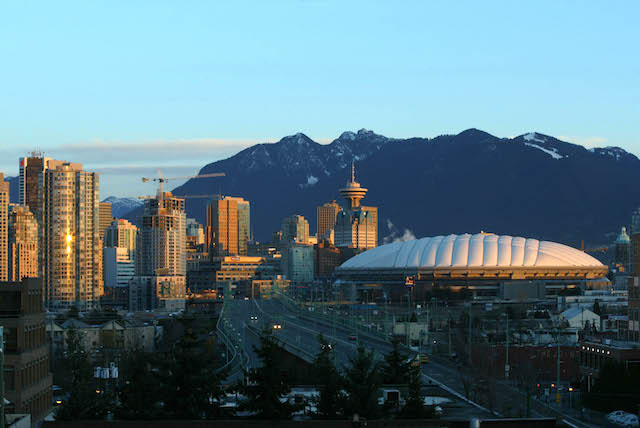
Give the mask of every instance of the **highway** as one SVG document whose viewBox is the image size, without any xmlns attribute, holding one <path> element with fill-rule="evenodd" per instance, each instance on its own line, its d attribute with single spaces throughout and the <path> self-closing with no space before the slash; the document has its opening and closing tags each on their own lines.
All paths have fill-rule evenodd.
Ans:
<svg viewBox="0 0 640 428">
<path fill-rule="evenodd" d="M 255 367 L 259 362 L 253 351 L 253 345 L 257 345 L 259 333 L 263 328 L 270 328 L 286 349 L 310 363 L 320 350 L 318 338 L 320 333 L 333 344 L 338 367 L 346 365 L 355 354 L 359 342 L 363 343 L 366 349 L 373 350 L 378 361 L 394 347 L 379 333 L 363 331 L 363 329 L 348 327 L 293 306 L 288 301 L 286 305 L 278 299 L 263 299 L 259 300 L 235 300 L 228 304 L 224 318 L 228 326 L 248 355 L 248 367 Z M 466 399 L 463 377 L 456 366 L 447 360 L 434 356 L 430 356 L 430 362 L 422 366 L 425 384 L 433 383 L 471 405 L 477 407 L 478 417 L 494 417 L 502 415 L 490 411 L 486 407 L 489 400 L 480 393 L 477 397 L 479 404 Z M 508 403 L 514 409 L 519 409 L 524 416 L 526 410 L 526 394 L 515 387 L 500 381 L 494 381 L 495 403 Z M 572 426 L 590 428 L 594 426 L 586 423 L 562 412 L 556 408 L 531 399 L 530 409 L 532 417 L 557 417 Z M 273 329 L 273 325 L 280 325 L 281 329 Z"/>
</svg>

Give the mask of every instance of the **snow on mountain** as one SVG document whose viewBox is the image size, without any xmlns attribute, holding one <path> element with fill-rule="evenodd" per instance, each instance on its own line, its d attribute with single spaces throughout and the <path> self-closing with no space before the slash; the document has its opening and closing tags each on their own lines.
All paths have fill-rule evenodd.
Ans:
<svg viewBox="0 0 640 428">
<path fill-rule="evenodd" d="M 539 145 L 531 143 L 525 143 L 525 145 L 538 149 L 550 155 L 552 158 L 557 159 L 561 159 L 565 156 L 560 155 L 555 148 L 549 149 L 547 149 Z M 533 141 L 537 141 L 539 140 L 535 140 Z"/>
<path fill-rule="evenodd" d="M 113 204 L 112 205 L 112 215 L 117 218 L 122 218 L 137 208 L 142 206 L 143 202 L 139 199 L 126 197 L 122 198 L 111 196 L 101 201 Z"/>
</svg>

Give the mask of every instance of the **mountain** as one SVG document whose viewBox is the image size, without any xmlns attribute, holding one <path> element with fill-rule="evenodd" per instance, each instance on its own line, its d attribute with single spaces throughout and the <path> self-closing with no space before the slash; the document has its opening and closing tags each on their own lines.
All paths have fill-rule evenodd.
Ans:
<svg viewBox="0 0 640 428">
<path fill-rule="evenodd" d="M 101 201 L 104 202 L 111 203 L 111 208 L 112 216 L 119 218 L 124 218 L 131 212 L 137 208 L 141 207 L 143 204 L 141 200 L 134 198 L 119 198 L 111 196 Z"/>
<path fill-rule="evenodd" d="M 640 204 L 640 188 L 632 184 L 640 182 L 640 159 L 618 147 L 589 149 L 536 132 L 527 133 L 514 138 L 500 138 L 476 129 L 470 129 L 455 135 L 445 135 L 433 138 L 391 139 L 366 130 L 344 133 L 330 144 L 320 145 L 301 133 L 283 138 L 278 143 L 254 145 L 229 158 L 206 165 L 199 173 L 225 172 L 228 177 L 193 179 L 173 190 L 175 195 L 218 194 L 241 196 L 251 201 L 251 216 L 256 240 L 269 240 L 273 231 L 279 230 L 282 217 L 294 214 L 304 215 L 310 222 L 312 234 L 315 230 L 316 207 L 334 198 L 343 204 L 339 192 L 350 175 L 350 163 L 355 160 L 357 180 L 370 191 L 363 201 L 364 205 L 379 206 L 379 237 L 417 236 L 484 231 L 553 240 L 576 245 L 581 240 L 594 243 L 607 243 L 614 240 L 620 226 L 629 224 L 631 212 Z M 204 223 L 207 199 L 186 199 L 187 215 Z M 128 213 L 134 221 L 140 209 Z"/>
</svg>

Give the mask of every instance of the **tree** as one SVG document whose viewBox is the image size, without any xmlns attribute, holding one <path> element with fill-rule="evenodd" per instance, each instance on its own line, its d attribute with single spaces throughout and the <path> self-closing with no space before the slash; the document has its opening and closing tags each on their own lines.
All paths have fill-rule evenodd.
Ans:
<svg viewBox="0 0 640 428">
<path fill-rule="evenodd" d="M 410 317 L 410 322 L 412 322 L 413 323 L 418 321 L 417 316 L 415 312 L 412 312 L 411 319 Z"/>
<path fill-rule="evenodd" d="M 361 342 L 357 349 L 355 357 L 350 358 L 349 364 L 345 369 L 345 390 L 347 394 L 347 398 L 345 401 L 345 415 L 350 415 L 357 414 L 369 418 L 375 417 L 378 412 L 377 398 L 376 394 L 380 383 L 379 378 L 377 374 L 378 366 L 374 361 L 374 353 L 366 350 Z"/>
<path fill-rule="evenodd" d="M 136 350 L 126 356 L 121 367 L 125 369 L 122 377 L 124 381 L 119 391 L 120 404 L 117 412 L 118 418 L 133 420 L 149 420 L 161 418 L 165 415 L 165 408 L 160 404 L 163 399 L 162 392 L 162 385 L 157 368 L 157 362 L 150 355 L 139 350 Z"/>
<path fill-rule="evenodd" d="M 408 375 L 408 371 L 410 364 L 408 361 L 408 354 L 402 353 L 400 350 L 400 346 L 401 342 L 399 338 L 395 337 L 393 339 L 393 348 L 391 352 L 385 356 L 381 367 L 382 377 L 382 382 L 385 384 L 403 384 L 407 383 L 409 379 Z"/>
<path fill-rule="evenodd" d="M 601 309 L 600 304 L 598 299 L 596 299 L 593 305 L 593 312 L 598 315 L 601 315 Z"/>
<path fill-rule="evenodd" d="M 321 348 L 313 363 L 313 374 L 314 382 L 319 391 L 319 396 L 316 405 L 318 413 L 324 417 L 329 418 L 335 418 L 338 414 L 339 406 L 342 396 L 341 389 L 342 381 L 342 377 L 333 363 L 334 357 L 333 345 L 328 342 L 321 334 L 319 340 Z"/>
<path fill-rule="evenodd" d="M 57 411 L 55 416 L 56 420 L 81 420 L 104 419 L 112 405 L 112 398 L 110 394 L 95 388 L 91 363 L 88 356 L 83 347 L 81 337 L 75 328 L 68 329 L 66 357 L 71 369 L 71 389 L 69 393 L 69 397 Z"/>
<path fill-rule="evenodd" d="M 434 415 L 434 411 L 433 407 L 425 407 L 421 391 L 422 385 L 422 375 L 419 366 L 410 367 L 409 374 L 408 396 L 404 407 L 401 412 L 401 416 L 407 418 L 420 418 L 431 417 Z"/>
<path fill-rule="evenodd" d="M 262 333 L 259 340 L 259 346 L 254 346 L 254 351 L 262 363 L 261 367 L 256 368 L 249 373 L 249 378 L 253 384 L 247 385 L 245 391 L 248 399 L 241 404 L 239 408 L 256 412 L 259 418 L 276 420 L 289 418 L 295 408 L 287 401 L 283 402 L 281 399 L 287 396 L 291 389 L 290 385 L 285 377 L 281 373 L 282 366 L 278 341 L 273 335 L 271 329 L 265 328 Z"/>
<path fill-rule="evenodd" d="M 170 417 L 181 419 L 198 419 L 215 417 L 220 415 L 218 404 L 223 394 L 221 383 L 224 374 L 217 373 L 218 362 L 211 344 L 202 344 L 193 333 L 192 329 L 188 327 L 183 337 L 176 343 L 164 364 L 162 378 L 165 384 L 164 393 L 166 411 Z"/>
<path fill-rule="evenodd" d="M 623 363 L 612 361 L 608 361 L 602 368 L 592 388 L 585 396 L 585 403 L 589 408 L 603 412 L 610 412 L 616 410 L 624 410 L 634 413 L 637 409 L 637 405 L 640 401 L 640 390 L 637 388 L 640 383 L 640 369 L 636 368 L 627 368 Z"/>
</svg>

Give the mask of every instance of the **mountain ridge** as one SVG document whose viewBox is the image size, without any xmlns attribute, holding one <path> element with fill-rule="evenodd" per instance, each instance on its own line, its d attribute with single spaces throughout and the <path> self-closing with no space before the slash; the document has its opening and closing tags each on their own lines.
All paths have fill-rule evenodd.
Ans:
<svg viewBox="0 0 640 428">
<path fill-rule="evenodd" d="M 417 237 L 439 234 L 472 232 L 481 230 L 574 243 L 582 239 L 605 243 L 621 225 L 626 225 L 640 195 L 640 190 L 625 196 L 620 186 L 640 178 L 640 162 L 636 156 L 618 147 L 590 149 L 538 132 L 528 132 L 512 138 L 500 138 L 474 127 L 458 134 L 400 139 L 390 138 L 365 129 L 344 132 L 329 144 L 319 144 L 302 133 L 287 136 L 275 143 L 261 143 L 245 149 L 228 158 L 205 165 L 199 173 L 225 172 L 228 177 L 191 180 L 173 190 L 176 195 L 219 193 L 244 197 L 252 202 L 252 218 L 256 239 L 264 241 L 279 228 L 281 219 L 288 215 L 302 214 L 310 221 L 311 233 L 315 232 L 315 207 L 336 198 L 342 205 L 339 191 L 350 175 L 350 162 L 356 162 L 357 178 L 369 192 L 362 204 L 380 207 L 380 240 L 392 232 L 387 222 L 413 232 Z M 203 223 L 206 200 L 186 199 L 187 214 Z M 602 204 L 606 192 L 616 194 L 617 205 L 607 213 Z M 602 178 L 594 179 L 594 171 L 600 171 Z M 130 216 L 135 221 L 135 209 Z"/>
</svg>

